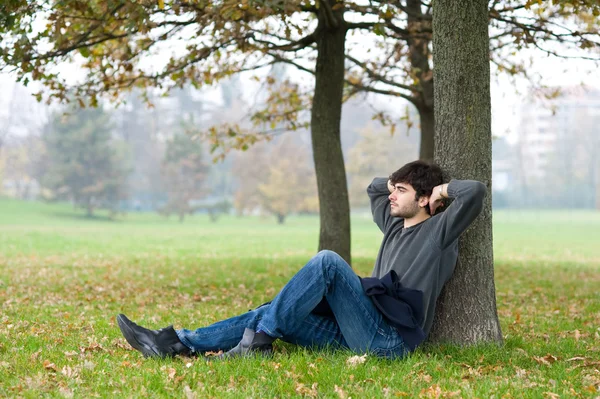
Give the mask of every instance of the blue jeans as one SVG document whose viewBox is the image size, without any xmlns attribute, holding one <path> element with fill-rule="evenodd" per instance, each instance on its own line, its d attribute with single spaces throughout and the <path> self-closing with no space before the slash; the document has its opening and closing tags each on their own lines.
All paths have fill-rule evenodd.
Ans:
<svg viewBox="0 0 600 399">
<path fill-rule="evenodd" d="M 402 358 L 408 351 L 402 338 L 394 327 L 389 325 L 363 290 L 359 278 L 345 261 L 333 251 L 321 251 L 306 264 L 284 287 L 271 303 L 235 317 L 230 318 L 196 330 L 178 330 L 177 334 L 183 343 L 195 352 L 229 350 L 238 344 L 242 337 L 245 328 L 262 331 L 275 338 L 303 346 L 320 348 L 329 347 L 347 348 L 357 353 L 368 353 L 387 358 Z M 328 301 L 335 318 L 310 313 L 324 297 Z"/>
</svg>

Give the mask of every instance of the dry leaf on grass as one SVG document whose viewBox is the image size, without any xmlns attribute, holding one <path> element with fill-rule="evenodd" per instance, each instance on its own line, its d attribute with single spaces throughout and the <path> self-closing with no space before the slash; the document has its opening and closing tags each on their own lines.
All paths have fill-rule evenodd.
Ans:
<svg viewBox="0 0 600 399">
<path fill-rule="evenodd" d="M 558 399 L 561 397 L 557 394 L 552 392 L 545 392 L 543 393 L 545 398 L 554 399 Z"/>
<path fill-rule="evenodd" d="M 53 371 L 56 372 L 57 370 L 57 369 L 56 365 L 48 360 L 44 360 L 43 365 L 43 367 L 47 370 Z"/>
<path fill-rule="evenodd" d="M 542 357 L 538 357 L 534 356 L 533 359 L 538 363 L 544 365 L 550 365 L 558 360 L 558 358 L 552 355 L 548 354 L 546 356 Z"/>
<path fill-rule="evenodd" d="M 361 364 L 365 363 L 367 357 L 366 353 L 365 355 L 359 356 L 357 355 L 349 357 L 346 361 L 346 365 L 351 366 L 349 367 L 354 367 Z"/>
<path fill-rule="evenodd" d="M 318 395 L 317 387 L 318 383 L 314 382 L 310 388 L 306 386 L 302 383 L 297 382 L 295 388 L 296 393 L 300 395 L 312 397 L 317 397 Z"/>
<path fill-rule="evenodd" d="M 186 399 L 197 399 L 198 396 L 197 396 L 196 392 L 192 391 L 192 389 L 188 386 L 190 385 L 186 385 L 183 390 L 186 397 Z"/>
<path fill-rule="evenodd" d="M 459 397 L 461 392 L 460 390 L 454 391 L 446 391 L 442 390 L 440 386 L 435 384 L 428 388 L 420 391 L 419 397 L 422 398 L 434 399 Z"/>
<path fill-rule="evenodd" d="M 340 399 L 347 399 L 347 394 L 343 391 L 344 390 L 336 385 L 334 386 L 334 390 L 338 395 Z"/>
<path fill-rule="evenodd" d="M 167 368 L 167 375 L 169 380 L 173 380 L 175 378 L 176 374 L 176 370 L 177 369 L 169 367 L 171 368 Z"/>
</svg>

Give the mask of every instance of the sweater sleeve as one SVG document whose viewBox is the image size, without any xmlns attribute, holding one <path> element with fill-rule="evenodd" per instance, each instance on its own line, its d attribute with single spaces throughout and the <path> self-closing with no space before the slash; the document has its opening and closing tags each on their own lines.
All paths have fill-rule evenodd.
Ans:
<svg viewBox="0 0 600 399">
<path fill-rule="evenodd" d="M 390 193 L 387 184 L 388 178 L 384 178 L 376 177 L 368 187 L 367 190 L 370 200 L 371 208 L 373 219 L 382 232 L 384 232 L 391 218 L 390 211 L 390 204 L 389 197 Z"/>
<path fill-rule="evenodd" d="M 448 197 L 455 199 L 450 206 L 441 214 L 437 224 L 433 230 L 434 240 L 443 250 L 454 242 L 469 226 L 480 213 L 483 207 L 483 202 L 487 192 L 486 185 L 478 181 L 468 180 L 452 180 L 448 185 L 447 189 Z"/>
</svg>

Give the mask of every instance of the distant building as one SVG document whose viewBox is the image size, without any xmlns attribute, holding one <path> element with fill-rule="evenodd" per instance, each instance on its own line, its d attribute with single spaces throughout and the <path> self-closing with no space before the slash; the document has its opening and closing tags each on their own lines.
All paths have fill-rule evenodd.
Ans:
<svg viewBox="0 0 600 399">
<path fill-rule="evenodd" d="M 550 89 L 537 98 L 524 104 L 521 110 L 521 121 L 518 131 L 516 161 L 516 168 L 522 194 L 528 193 L 533 205 L 537 200 L 535 195 L 531 196 L 531 192 L 535 191 L 545 198 L 544 203 L 553 206 L 584 207 L 594 206 L 598 191 L 600 171 L 600 157 L 596 154 L 600 146 L 600 139 L 598 129 L 600 125 L 600 90 L 579 86 L 561 89 L 560 95 L 554 96 Z"/>
</svg>

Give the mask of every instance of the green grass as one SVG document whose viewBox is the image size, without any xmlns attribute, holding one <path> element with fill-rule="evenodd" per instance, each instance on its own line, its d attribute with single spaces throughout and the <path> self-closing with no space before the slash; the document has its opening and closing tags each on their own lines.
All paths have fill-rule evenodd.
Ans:
<svg viewBox="0 0 600 399">
<path fill-rule="evenodd" d="M 244 311 L 271 298 L 316 251 L 319 219 L 312 217 L 293 217 L 280 227 L 272 218 L 224 218 L 215 224 L 199 214 L 182 223 L 150 214 L 130 214 L 116 221 L 84 218 L 67 206 L 0 201 L 0 397 L 232 397 L 284 397 L 297 396 L 332 397 L 499 397 L 598 397 L 600 391 L 600 213 L 588 211 L 498 212 L 494 214 L 494 231 L 498 309 L 506 344 L 465 348 L 445 346 L 421 349 L 402 361 L 388 361 L 367 357 L 366 362 L 353 367 L 345 362 L 352 354 L 345 352 L 312 351 L 277 342 L 275 357 L 210 363 L 200 359 L 148 360 L 129 348 L 117 328 L 114 316 L 121 311 L 148 327 L 162 327 L 173 322 L 176 328 L 201 326 Z M 352 219 L 353 267 L 362 275 L 369 274 L 382 236 L 368 217 Z"/>
</svg>

